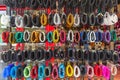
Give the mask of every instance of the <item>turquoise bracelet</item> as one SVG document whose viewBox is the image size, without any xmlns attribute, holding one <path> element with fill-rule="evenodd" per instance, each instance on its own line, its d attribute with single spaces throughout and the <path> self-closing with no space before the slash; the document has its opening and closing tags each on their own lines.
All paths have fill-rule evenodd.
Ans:
<svg viewBox="0 0 120 80">
<path fill-rule="evenodd" d="M 23 32 L 16 32 L 15 35 L 16 42 L 19 43 L 23 42 Z"/>
</svg>

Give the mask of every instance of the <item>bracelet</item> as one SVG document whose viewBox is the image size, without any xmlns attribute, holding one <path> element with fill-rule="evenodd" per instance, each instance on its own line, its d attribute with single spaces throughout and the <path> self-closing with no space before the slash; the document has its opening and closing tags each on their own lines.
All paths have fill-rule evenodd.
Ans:
<svg viewBox="0 0 120 80">
<path fill-rule="evenodd" d="M 24 26 L 28 27 L 32 27 L 32 19 L 30 15 L 26 14 L 24 14 L 23 18 L 23 22 Z"/>
<path fill-rule="evenodd" d="M 52 41 L 53 32 L 48 32 L 47 35 L 47 39 L 50 44 L 53 40 Z"/>
<path fill-rule="evenodd" d="M 69 59 L 71 60 L 75 58 L 75 52 L 76 52 L 74 48 L 68 48 L 68 52 L 67 50 L 68 56 L 67 54 L 68 58 Z"/>
<path fill-rule="evenodd" d="M 81 73 L 80 74 L 80 69 L 76 64 L 74 67 L 74 77 L 77 78 L 79 77 Z"/>
<path fill-rule="evenodd" d="M 81 20 L 80 20 L 83 25 L 86 25 L 88 22 L 88 15 L 85 13 L 83 13 L 80 17 Z"/>
<path fill-rule="evenodd" d="M 47 22 L 47 15 L 44 13 L 43 12 L 40 18 L 41 22 L 40 20 L 41 24 L 42 25 L 44 26 L 47 25 L 48 20 Z"/>
<path fill-rule="evenodd" d="M 24 53 L 23 56 L 24 54 L 24 59 L 27 60 L 29 59 L 29 52 L 31 51 L 27 50 L 24 50 L 23 53 Z"/>
<path fill-rule="evenodd" d="M 58 72 L 59 74 L 59 76 L 61 79 L 65 77 L 65 66 L 62 62 L 59 66 Z"/>
<path fill-rule="evenodd" d="M 59 55 L 59 59 L 62 60 L 65 58 L 65 53 L 61 48 L 58 53 Z"/>
<path fill-rule="evenodd" d="M 82 76 L 86 75 L 87 71 L 87 67 L 83 65 L 80 65 L 80 70 L 81 76 Z"/>
<path fill-rule="evenodd" d="M 45 32 L 41 31 L 39 35 L 39 38 L 40 42 L 44 43 L 46 40 L 46 36 Z"/>
<path fill-rule="evenodd" d="M 30 40 L 30 32 L 27 30 L 25 30 L 23 34 L 23 39 L 26 43 L 27 42 Z"/>
<path fill-rule="evenodd" d="M 61 22 L 60 15 L 57 13 L 55 13 L 53 19 L 54 24 L 57 26 L 61 24 Z"/>
<path fill-rule="evenodd" d="M 87 32 L 86 31 L 82 31 L 81 33 L 80 31 L 80 38 L 82 42 L 82 43 L 87 42 Z"/>
<path fill-rule="evenodd" d="M 17 78 L 21 79 L 24 75 L 23 76 L 23 71 L 26 65 L 18 67 L 17 72 Z"/>
<path fill-rule="evenodd" d="M 14 44 L 15 42 L 15 36 L 13 35 L 16 35 L 12 32 L 10 32 L 9 35 L 9 43 Z"/>
<path fill-rule="evenodd" d="M 52 74 L 52 79 L 54 80 L 58 79 L 58 67 L 55 63 L 53 67 L 52 66 L 52 71 L 51 76 Z"/>
<path fill-rule="evenodd" d="M 7 32 L 2 32 L 2 41 L 8 43 L 9 36 L 9 32 L 5 31 Z"/>
<path fill-rule="evenodd" d="M 97 42 L 102 41 L 103 38 L 102 33 L 101 31 L 97 31 L 96 33 L 95 31 L 96 36 L 96 40 Z"/>
<path fill-rule="evenodd" d="M 98 13 L 100 14 L 97 14 L 96 19 L 97 17 L 97 23 L 98 25 L 102 25 L 103 21 L 104 22 L 103 18 L 103 14 L 102 13 Z"/>
<path fill-rule="evenodd" d="M 92 52 L 92 56 L 93 62 L 98 62 L 99 58 L 98 60 L 98 54 L 94 52 Z"/>
<path fill-rule="evenodd" d="M 61 23 L 64 28 L 66 25 L 65 26 L 66 22 L 66 15 L 67 14 L 63 13 L 61 15 Z"/>
<path fill-rule="evenodd" d="M 20 62 L 18 63 L 23 62 L 24 62 L 25 58 L 24 60 L 24 55 L 23 51 L 19 51 L 16 56 L 17 62 Z"/>
<path fill-rule="evenodd" d="M 38 49 L 40 50 L 36 50 L 35 54 L 36 53 L 35 55 L 37 60 L 39 60 L 39 61 L 44 59 L 45 55 L 44 57 L 45 52 L 44 49 Z"/>
<path fill-rule="evenodd" d="M 12 62 L 16 62 L 17 61 L 16 54 L 17 56 L 17 51 L 12 51 L 11 55 L 10 56 L 10 61 Z"/>
<path fill-rule="evenodd" d="M 115 30 L 111 30 L 113 31 L 110 31 L 111 35 L 111 41 L 115 42 L 117 39 L 117 35 Z"/>
<path fill-rule="evenodd" d="M 35 31 L 34 30 L 31 34 L 31 42 L 35 43 L 39 42 L 39 38 L 38 35 L 39 37 L 39 32 Z"/>
<path fill-rule="evenodd" d="M 13 78 L 17 78 L 17 71 L 19 66 L 15 66 L 11 68 L 10 72 L 10 76 Z"/>
<path fill-rule="evenodd" d="M 16 5 L 20 8 L 25 8 L 25 1 L 23 0 L 18 0 L 17 2 L 16 0 Z"/>
<path fill-rule="evenodd" d="M 53 20 L 54 14 L 52 13 L 50 13 L 48 17 L 48 23 L 53 26 L 54 24 L 54 18 Z"/>
<path fill-rule="evenodd" d="M 91 55 L 89 53 L 91 52 L 87 50 L 84 52 L 83 59 L 83 60 L 88 61 L 90 57 L 89 55 Z"/>
<path fill-rule="evenodd" d="M 21 27 L 23 27 L 23 17 L 19 15 L 18 14 L 15 18 L 15 25 L 20 28 Z"/>
<path fill-rule="evenodd" d="M 30 76 L 32 79 L 36 79 L 38 76 L 38 66 L 36 65 L 32 67 L 31 71 Z"/>
<path fill-rule="evenodd" d="M 72 30 L 69 30 L 68 32 L 67 39 L 68 41 L 73 42 L 74 40 L 74 34 Z"/>
<path fill-rule="evenodd" d="M 16 32 L 15 35 L 15 40 L 18 44 L 19 43 L 23 42 L 23 32 Z"/>
<path fill-rule="evenodd" d="M 117 69 L 116 65 L 111 65 L 111 75 L 113 76 L 117 75 Z"/>
<path fill-rule="evenodd" d="M 78 13 L 76 13 L 74 17 L 74 26 L 79 26 L 80 24 L 80 18 Z"/>
<path fill-rule="evenodd" d="M 50 60 L 52 58 L 53 54 L 52 50 L 49 50 L 45 52 L 45 60 Z"/>
<path fill-rule="evenodd" d="M 111 36 L 109 31 L 106 31 L 104 34 L 104 38 L 105 42 L 109 43 L 111 40 Z"/>
<path fill-rule="evenodd" d="M 91 42 L 95 42 L 96 40 L 96 36 L 94 31 L 90 31 L 88 34 L 88 40 Z"/>
<path fill-rule="evenodd" d="M 72 66 L 73 65 L 67 64 L 66 69 L 66 76 L 68 77 L 72 77 L 74 74 L 74 70 Z"/>
<path fill-rule="evenodd" d="M 66 20 L 67 27 L 70 28 L 73 26 L 74 22 L 74 16 L 70 13 L 69 13 Z"/>
<path fill-rule="evenodd" d="M 96 23 L 96 17 L 94 13 L 91 13 L 89 17 L 89 25 L 94 26 Z"/>
<path fill-rule="evenodd" d="M 114 63 L 118 63 L 119 58 L 118 53 L 114 52 L 113 51 L 112 60 Z"/>
<path fill-rule="evenodd" d="M 76 59 L 78 60 L 82 60 L 80 61 L 84 60 L 84 54 L 82 50 L 78 50 L 76 53 Z"/>
<path fill-rule="evenodd" d="M 52 39 L 54 43 L 57 43 L 59 40 L 59 33 L 57 29 L 53 31 L 53 38 Z"/>
<path fill-rule="evenodd" d="M 105 61 L 106 53 L 105 55 L 103 51 L 99 51 L 97 52 L 98 54 L 99 60 L 103 62 Z"/>
<path fill-rule="evenodd" d="M 64 30 L 61 30 L 60 33 L 60 42 L 62 43 L 66 42 L 66 34 Z"/>
<path fill-rule="evenodd" d="M 12 68 L 13 66 L 14 68 L 14 64 L 10 64 L 4 68 L 3 73 L 3 77 L 6 78 L 10 77 L 10 72 Z"/>
<path fill-rule="evenodd" d="M 39 79 L 43 79 L 45 76 L 45 71 L 44 73 L 45 67 L 45 65 L 41 63 L 38 70 L 38 75 Z"/>
<path fill-rule="evenodd" d="M 48 8 L 49 6 L 49 0 L 44 0 L 46 1 L 43 1 L 44 8 Z"/>
<path fill-rule="evenodd" d="M 16 26 L 15 23 L 15 16 L 11 16 L 10 19 L 10 25 L 11 27 L 15 27 Z"/>
<path fill-rule="evenodd" d="M 94 78 L 94 68 L 92 66 L 88 65 L 87 68 L 87 73 L 88 77 L 92 78 L 93 76 Z"/>
<path fill-rule="evenodd" d="M 38 8 L 39 4 L 38 5 L 38 0 L 31 0 L 30 7 L 30 8 L 34 9 L 34 10 Z"/>
<path fill-rule="evenodd" d="M 32 20 L 32 24 L 35 26 L 40 27 L 41 23 L 40 25 L 40 15 L 38 14 L 34 14 L 31 16 Z"/>
<path fill-rule="evenodd" d="M 1 57 L 4 63 L 5 62 L 6 63 L 10 61 L 10 57 L 11 53 L 9 52 L 3 52 L 1 56 Z"/>
<path fill-rule="evenodd" d="M 4 13 L 1 17 L 1 24 L 5 26 L 9 26 L 10 20 L 10 16 L 5 14 Z"/>
<path fill-rule="evenodd" d="M 30 76 L 31 68 L 33 67 L 29 66 L 26 66 L 24 69 L 23 73 L 25 78 L 29 78 Z"/>
<path fill-rule="evenodd" d="M 29 55 L 29 59 L 32 61 L 35 61 L 36 59 L 36 55 L 35 57 L 36 53 L 35 51 L 30 51 Z"/>
<path fill-rule="evenodd" d="M 106 60 L 111 60 L 113 55 L 111 51 L 110 52 L 106 51 L 104 51 L 104 54 L 106 54 L 105 58 L 106 56 Z"/>
<path fill-rule="evenodd" d="M 49 67 L 45 67 L 45 72 L 44 70 L 45 74 L 45 77 L 50 77 L 51 71 L 51 66 L 47 66 Z"/>
<path fill-rule="evenodd" d="M 77 30 L 74 34 L 74 39 L 75 43 L 79 43 L 80 41 L 80 34 Z"/>
<path fill-rule="evenodd" d="M 55 59 L 58 59 L 59 57 L 58 50 L 60 49 L 56 48 L 58 49 L 54 49 L 54 54 L 53 55 Z"/>
<path fill-rule="evenodd" d="M 102 68 L 98 65 L 96 64 L 94 67 L 94 74 L 98 77 L 102 76 Z"/>
<path fill-rule="evenodd" d="M 102 71 L 103 77 L 107 78 L 105 79 L 107 80 L 111 79 L 110 78 L 111 73 L 109 68 L 108 67 L 103 65 L 102 68 L 103 73 Z"/>
</svg>

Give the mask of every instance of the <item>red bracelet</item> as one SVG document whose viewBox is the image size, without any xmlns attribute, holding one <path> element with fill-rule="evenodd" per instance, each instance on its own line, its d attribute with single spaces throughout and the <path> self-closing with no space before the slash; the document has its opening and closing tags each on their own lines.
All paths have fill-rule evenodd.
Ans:
<svg viewBox="0 0 120 80">
<path fill-rule="evenodd" d="M 98 65 L 96 64 L 94 67 L 94 74 L 98 77 L 102 76 L 102 68 Z"/>
<path fill-rule="evenodd" d="M 66 41 L 66 34 L 64 30 L 61 30 L 60 33 L 60 42 L 63 43 Z"/>
<path fill-rule="evenodd" d="M 32 79 L 36 79 L 38 76 L 38 66 L 36 65 L 32 67 L 30 75 Z"/>
<path fill-rule="evenodd" d="M 74 34 L 74 41 L 75 43 L 79 43 L 80 39 L 80 34 L 77 30 Z"/>
<path fill-rule="evenodd" d="M 2 41 L 6 43 L 10 42 L 9 41 L 9 32 L 7 31 L 5 32 L 3 32 L 2 35 Z"/>
</svg>

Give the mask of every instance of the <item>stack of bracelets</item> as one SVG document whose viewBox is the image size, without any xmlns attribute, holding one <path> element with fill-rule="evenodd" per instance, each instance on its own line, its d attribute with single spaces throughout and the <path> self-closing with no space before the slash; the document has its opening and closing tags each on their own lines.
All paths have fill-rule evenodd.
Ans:
<svg viewBox="0 0 120 80">
<path fill-rule="evenodd" d="M 2 39 L 3 43 L 16 44 L 16 47 L 12 46 L 9 50 L 1 51 L 1 58 L 3 62 L 8 64 L 3 71 L 3 77 L 9 80 L 14 79 L 19 80 L 25 80 L 29 79 L 36 80 L 62 80 L 71 78 L 74 80 L 73 78 L 80 80 L 85 78 L 87 76 L 88 80 L 99 78 L 104 78 L 104 80 L 109 80 L 117 74 L 117 68 L 120 61 L 120 51 L 116 50 L 114 46 L 118 41 L 118 34 L 114 27 L 120 26 L 120 22 L 119 18 L 117 14 L 118 13 L 118 9 L 117 5 L 120 4 L 119 0 L 4 0 L 4 4 L 10 8 L 13 13 L 12 15 L 2 14 L 0 22 L 1 22 L 1 25 L 6 26 L 12 30 L 4 30 L 1 34 Z M 33 46 L 29 46 L 30 43 Z"/>
</svg>

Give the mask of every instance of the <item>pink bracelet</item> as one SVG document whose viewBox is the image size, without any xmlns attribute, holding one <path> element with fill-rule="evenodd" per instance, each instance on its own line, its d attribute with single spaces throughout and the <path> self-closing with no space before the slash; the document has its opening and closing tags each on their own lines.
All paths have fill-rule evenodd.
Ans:
<svg viewBox="0 0 120 80">
<path fill-rule="evenodd" d="M 52 70 L 52 79 L 55 80 L 58 78 L 58 67 L 55 63 Z"/>
<path fill-rule="evenodd" d="M 92 66 L 88 65 L 87 68 L 87 73 L 88 77 L 92 78 L 94 75 L 94 68 Z"/>
</svg>

